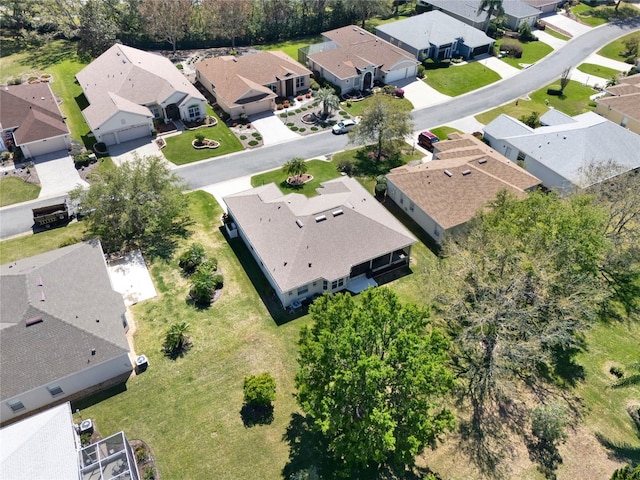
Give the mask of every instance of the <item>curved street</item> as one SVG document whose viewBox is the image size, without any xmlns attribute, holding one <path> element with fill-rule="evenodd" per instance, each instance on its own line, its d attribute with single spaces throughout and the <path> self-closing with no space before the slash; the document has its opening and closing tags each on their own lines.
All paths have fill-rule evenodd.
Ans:
<svg viewBox="0 0 640 480">
<path fill-rule="evenodd" d="M 430 107 L 412 111 L 416 130 L 432 128 L 494 108 L 542 87 L 558 79 L 566 68 L 577 66 L 593 53 L 617 38 L 640 28 L 640 16 L 629 20 L 602 25 L 574 38 L 542 60 L 514 76 L 500 81 L 483 88 Z M 347 147 L 349 138 L 324 132 L 295 139 L 278 144 L 232 154 L 178 167 L 174 171 L 186 182 L 190 189 L 198 189 L 205 186 L 277 168 L 293 157 L 316 158 L 340 151 Z M 33 225 L 31 208 L 61 202 L 66 197 L 60 196 L 0 208 L 0 240 L 30 231 Z"/>
</svg>

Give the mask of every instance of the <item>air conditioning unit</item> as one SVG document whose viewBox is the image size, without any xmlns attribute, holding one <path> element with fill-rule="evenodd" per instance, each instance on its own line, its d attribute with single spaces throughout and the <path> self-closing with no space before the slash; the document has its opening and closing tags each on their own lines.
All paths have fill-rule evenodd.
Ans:
<svg viewBox="0 0 640 480">
<path fill-rule="evenodd" d="M 147 355 L 141 354 L 136 359 L 136 363 L 135 370 L 136 368 L 136 373 L 140 373 L 145 371 L 147 369 L 148 365 L 148 360 L 146 356 Z"/>
<path fill-rule="evenodd" d="M 80 432 L 81 434 L 88 433 L 93 433 L 94 427 L 93 428 L 93 423 L 91 419 L 86 419 L 81 422 L 80 427 Z"/>
</svg>

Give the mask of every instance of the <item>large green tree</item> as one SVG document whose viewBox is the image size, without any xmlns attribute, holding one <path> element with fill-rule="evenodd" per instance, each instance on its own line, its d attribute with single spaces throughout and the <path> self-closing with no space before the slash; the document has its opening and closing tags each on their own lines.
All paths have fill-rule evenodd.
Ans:
<svg viewBox="0 0 640 480">
<path fill-rule="evenodd" d="M 396 141 L 401 140 L 412 133 L 413 125 L 409 111 L 402 108 L 397 101 L 387 95 L 377 95 L 372 98 L 372 103 L 363 112 L 359 124 L 348 134 L 352 142 L 374 142 L 376 146 L 375 156 L 376 160 L 380 160 L 385 150 L 391 154 Z"/>
<path fill-rule="evenodd" d="M 582 334 L 596 316 L 599 305 L 606 295 L 599 268 L 610 245 L 603 233 L 606 222 L 606 212 L 594 204 L 591 197 L 580 194 L 565 200 L 554 194 L 534 193 L 522 201 L 503 191 L 491 205 L 491 211 L 480 214 L 465 237 L 450 239 L 445 248 L 449 267 L 448 278 L 452 279 L 449 295 L 444 303 L 455 344 L 455 366 L 465 385 L 472 412 L 468 438 L 477 442 L 472 450 L 480 466 L 496 473 L 504 455 L 501 448 L 510 446 L 499 442 L 507 425 L 521 431 L 526 417 L 520 406 L 529 395 L 554 398 L 554 379 L 558 379 L 571 369 L 573 356 L 582 348 Z"/>
<path fill-rule="evenodd" d="M 78 46 L 78 51 L 81 56 L 87 55 L 94 58 L 98 56 L 108 49 L 116 42 L 119 29 L 116 19 L 113 15 L 107 4 L 101 0 L 89 0 L 80 8 L 80 28 L 78 34 L 80 40 Z"/>
<path fill-rule="evenodd" d="M 390 3 L 389 0 L 344 0 L 344 3 L 347 9 L 351 11 L 355 18 L 359 19 L 361 23 L 361 28 L 365 28 L 366 21 L 375 16 L 384 14 L 389 12 L 389 7 Z"/>
<path fill-rule="evenodd" d="M 177 44 L 189 31 L 189 25 L 192 18 L 193 10 L 193 6 L 191 0 L 143 0 L 139 7 L 144 27 L 149 35 L 155 40 L 168 42 L 171 46 L 174 53 L 176 52 Z"/>
<path fill-rule="evenodd" d="M 504 15 L 503 0 L 482 0 L 479 6 L 477 11 L 477 15 L 479 16 L 486 11 L 486 17 L 483 29 L 485 33 L 488 31 L 491 19 L 491 17 L 495 14 L 498 16 Z"/>
<path fill-rule="evenodd" d="M 296 377 L 297 399 L 301 407 L 313 420 L 314 427 L 321 432 L 328 443 L 330 455 L 347 469 L 359 471 L 386 465 L 400 467 L 413 464 L 414 456 L 428 446 L 435 447 L 441 434 L 452 427 L 454 421 L 452 413 L 441 405 L 441 398 L 453 386 L 453 376 L 447 366 L 449 342 L 441 331 L 431 325 L 427 311 L 414 305 L 402 305 L 396 294 L 385 288 L 365 290 L 358 302 L 346 294 L 326 295 L 317 299 L 310 308 L 313 325 L 302 329 L 300 340 L 300 369 Z"/>
<path fill-rule="evenodd" d="M 253 0 L 202 0 L 201 7 L 205 28 L 210 29 L 214 37 L 231 40 L 231 48 L 235 48 L 235 42 L 236 38 L 246 35 L 251 21 L 251 15 L 253 7 Z"/>
<path fill-rule="evenodd" d="M 137 158 L 101 175 L 86 191 L 79 187 L 70 192 L 71 199 L 81 205 L 83 210 L 93 212 L 86 219 L 89 233 L 100 238 L 104 248 L 108 252 L 139 248 L 152 255 L 170 256 L 175 246 L 175 236 L 183 234 L 186 226 L 189 222 L 188 209 L 188 200 L 182 193 L 184 186 L 176 175 L 169 170 L 165 161 L 156 156 Z"/>
</svg>

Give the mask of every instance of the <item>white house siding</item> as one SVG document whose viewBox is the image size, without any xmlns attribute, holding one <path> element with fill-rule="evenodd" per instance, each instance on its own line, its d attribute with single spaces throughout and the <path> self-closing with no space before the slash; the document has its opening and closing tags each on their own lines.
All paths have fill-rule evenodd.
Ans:
<svg viewBox="0 0 640 480">
<path fill-rule="evenodd" d="M 576 187 L 570 181 L 531 157 L 527 155 L 524 161 L 524 168 L 530 173 L 540 179 L 544 187 L 555 190 L 562 194 L 571 193 Z"/>
<path fill-rule="evenodd" d="M 197 118 L 201 118 L 205 117 L 206 113 L 206 101 L 201 99 L 194 98 L 190 98 L 185 104 L 180 106 L 180 115 L 183 120 L 191 120 L 192 118 L 189 113 L 189 109 L 194 106 L 199 106 L 199 114 Z"/>
<path fill-rule="evenodd" d="M 55 137 L 34 142 L 23 144 L 20 145 L 23 153 L 26 158 L 32 158 L 41 155 L 62 150 L 68 150 L 70 147 L 70 142 L 67 134 L 62 136 Z"/>
<path fill-rule="evenodd" d="M 432 238 L 438 243 L 441 243 L 444 237 L 444 230 L 436 221 L 420 208 L 411 201 L 398 187 L 393 184 L 391 180 L 388 180 L 387 187 L 387 196 L 391 198 L 396 204 L 399 207 L 408 215 Z M 412 203 L 414 205 L 412 211 L 411 207 Z"/>
<path fill-rule="evenodd" d="M 396 65 L 386 74 L 385 83 L 390 83 L 404 79 L 416 77 L 417 73 L 417 64 L 415 61 L 411 61 L 407 60 L 399 63 Z"/>
<path fill-rule="evenodd" d="M 66 377 L 54 381 L 6 400 L 0 406 L 0 423 L 40 408 L 54 402 L 58 402 L 64 398 L 109 380 L 125 373 L 132 372 L 133 366 L 127 352 L 118 357 L 86 369 Z M 25 408 L 14 413 L 7 403 L 17 400 L 21 401 Z M 64 392 L 54 397 L 46 387 L 57 385 L 61 387 Z M 90 352 L 88 352 L 88 361 L 91 357 Z"/>
<path fill-rule="evenodd" d="M 146 126 L 145 131 L 141 128 L 136 132 L 140 135 L 134 138 L 139 138 L 151 134 L 153 127 L 153 122 L 152 118 L 147 118 L 141 115 L 134 114 L 127 112 L 118 112 L 112 117 L 97 129 L 93 131 L 98 141 L 101 141 L 108 145 L 121 143 L 124 141 L 131 140 L 131 133 L 124 133 L 128 130 L 139 127 Z M 121 140 L 122 135 L 125 140 Z M 111 133 L 114 135 L 109 135 Z"/>
</svg>

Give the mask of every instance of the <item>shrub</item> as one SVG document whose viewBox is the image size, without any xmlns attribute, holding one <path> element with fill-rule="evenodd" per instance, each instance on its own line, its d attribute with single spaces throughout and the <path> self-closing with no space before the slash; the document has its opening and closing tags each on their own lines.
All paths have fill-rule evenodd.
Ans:
<svg viewBox="0 0 640 480">
<path fill-rule="evenodd" d="M 195 141 L 196 139 L 197 143 L 202 144 L 205 138 L 205 136 L 203 133 L 199 132 L 195 134 Z"/>
<path fill-rule="evenodd" d="M 244 402 L 247 404 L 260 407 L 268 407 L 275 400 L 276 388 L 275 380 L 271 374 L 267 372 L 261 374 L 248 376 L 244 378 L 244 383 L 243 387 L 244 395 Z"/>
<path fill-rule="evenodd" d="M 255 140 L 251 140 L 248 144 L 248 145 L 254 147 L 252 146 L 257 146 L 259 142 Z"/>
<path fill-rule="evenodd" d="M 619 367 L 614 365 L 613 367 L 612 365 L 609 371 L 609 372 L 617 378 L 619 379 L 623 377 L 624 377 L 624 373 L 623 369 Z"/>
<path fill-rule="evenodd" d="M 289 108 L 290 104 L 289 100 L 284 100 L 283 105 L 284 108 Z"/>
<path fill-rule="evenodd" d="M 353 162 L 350 160 L 340 160 L 337 167 L 338 171 L 345 173 L 350 176 L 352 175 L 355 170 L 355 166 Z"/>
<path fill-rule="evenodd" d="M 179 63 L 176 65 L 177 69 L 182 70 L 184 69 L 182 68 L 184 68 L 182 64 Z"/>
<path fill-rule="evenodd" d="M 527 42 L 537 40 L 537 37 L 534 36 L 532 32 L 529 22 L 524 21 L 526 22 L 523 22 L 518 31 L 520 38 L 521 41 L 523 41 Z"/>
<path fill-rule="evenodd" d="M 89 165 L 89 154 L 86 152 L 82 152 L 74 156 L 74 162 L 77 168 L 81 167 L 85 167 Z"/>
<path fill-rule="evenodd" d="M 310 99 L 311 97 L 311 93 L 306 93 L 305 96 L 305 98 Z"/>
<path fill-rule="evenodd" d="M 320 86 L 318 82 L 313 78 L 311 78 L 310 81 L 310 89 L 313 90 L 319 90 L 320 88 Z"/>
<path fill-rule="evenodd" d="M 260 137 L 260 134 L 257 132 L 253 132 L 252 135 L 255 139 L 256 138 Z"/>
<path fill-rule="evenodd" d="M 137 463 L 141 463 L 147 460 L 147 453 L 145 448 L 141 446 L 140 446 L 135 449 L 135 458 Z"/>
<path fill-rule="evenodd" d="M 383 92 L 388 95 L 392 95 L 395 91 L 395 87 L 392 85 L 385 85 L 383 88 Z"/>
<path fill-rule="evenodd" d="M 219 289 L 223 287 L 224 283 L 223 275 L 218 273 L 218 274 L 213 275 L 212 280 L 216 289 Z"/>
<path fill-rule="evenodd" d="M 143 480 L 155 480 L 156 478 L 154 469 L 150 466 L 148 466 L 145 468 Z"/>
<path fill-rule="evenodd" d="M 417 73 L 417 77 L 421 79 L 425 77 L 425 67 L 422 65 L 418 65 Z"/>
<path fill-rule="evenodd" d="M 203 263 L 196 270 L 192 277 L 192 284 L 189 293 L 190 298 L 193 299 L 196 304 L 203 305 L 208 305 L 211 303 L 216 286 L 214 282 L 215 271 Z"/>
<path fill-rule="evenodd" d="M 318 127 L 313 126 L 309 129 L 312 131 L 318 131 Z"/>
<path fill-rule="evenodd" d="M 290 130 L 295 132 L 299 130 L 300 129 L 296 126 L 292 126 L 291 125 Z"/>
<path fill-rule="evenodd" d="M 240 138 L 240 140 L 245 140 L 247 139 L 246 135 L 242 135 L 238 138 Z"/>
<path fill-rule="evenodd" d="M 346 103 L 346 105 L 348 108 L 352 106 L 352 103 L 349 99 Z"/>
<path fill-rule="evenodd" d="M 306 130 L 306 128 L 300 128 L 298 131 L 301 133 L 305 132 Z"/>
<path fill-rule="evenodd" d="M 297 114 L 301 113 L 303 111 L 300 109 L 296 109 L 295 112 Z"/>
<path fill-rule="evenodd" d="M 205 251 L 204 246 L 198 243 L 192 243 L 189 247 L 179 258 L 179 266 L 185 273 L 190 274 L 194 272 L 206 259 L 206 255 Z"/>
<path fill-rule="evenodd" d="M 49 74 L 42 74 L 41 77 L 42 78 L 46 79 L 51 78 L 51 75 Z"/>
<path fill-rule="evenodd" d="M 298 95 L 296 98 L 297 101 L 302 101 L 304 97 L 302 95 Z"/>
<path fill-rule="evenodd" d="M 22 82 L 22 78 L 18 77 L 15 77 L 10 83 L 13 85 L 20 85 Z"/>
<path fill-rule="evenodd" d="M 280 103 L 276 105 L 276 109 L 278 110 L 282 110 L 284 108 L 282 104 L 281 105 Z"/>
<path fill-rule="evenodd" d="M 255 140 L 262 141 L 262 137 L 258 135 L 259 136 L 254 137 L 257 139 Z"/>
<path fill-rule="evenodd" d="M 546 93 L 550 95 L 558 96 L 562 95 L 562 90 L 560 85 L 556 84 L 549 86 Z"/>
<path fill-rule="evenodd" d="M 518 42 L 511 40 L 504 40 L 500 46 L 500 50 L 507 52 L 508 55 L 517 58 L 522 58 L 522 46 Z"/>
</svg>

